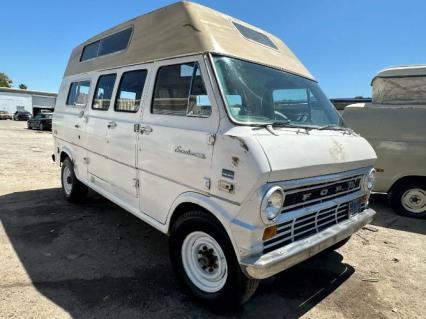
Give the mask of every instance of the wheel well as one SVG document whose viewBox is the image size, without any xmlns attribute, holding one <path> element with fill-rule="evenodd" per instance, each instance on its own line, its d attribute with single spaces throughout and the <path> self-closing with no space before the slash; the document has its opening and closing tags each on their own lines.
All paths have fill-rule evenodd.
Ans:
<svg viewBox="0 0 426 319">
<path fill-rule="evenodd" d="M 404 176 L 396 181 L 391 187 L 389 191 L 389 193 L 390 193 L 395 190 L 402 185 L 406 184 L 407 183 L 413 183 L 413 182 L 417 183 L 421 183 L 426 185 L 426 176 Z"/>
<path fill-rule="evenodd" d="M 66 152 L 62 151 L 60 155 L 60 163 L 62 163 L 65 159 L 66 158 L 70 158 L 68 154 Z"/>
<path fill-rule="evenodd" d="M 168 229 L 168 233 L 176 221 L 176 220 L 186 212 L 193 210 L 201 210 L 207 213 L 213 217 L 217 222 L 217 223 L 223 227 L 222 223 L 218 220 L 216 216 L 206 209 L 200 205 L 188 202 L 184 202 L 184 203 L 179 204 L 175 209 L 172 214 Z"/>
</svg>

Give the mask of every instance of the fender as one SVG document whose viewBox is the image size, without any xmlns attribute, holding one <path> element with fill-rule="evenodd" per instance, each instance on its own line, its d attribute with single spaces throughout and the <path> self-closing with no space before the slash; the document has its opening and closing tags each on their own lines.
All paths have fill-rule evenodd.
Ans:
<svg viewBox="0 0 426 319">
<path fill-rule="evenodd" d="M 72 162 L 74 162 L 74 158 L 72 154 L 73 154 L 72 150 L 67 146 L 62 146 L 61 149 L 61 156 L 63 152 L 64 153 L 70 158 Z M 59 166 L 61 162 L 60 160 L 59 164 Z"/>
<path fill-rule="evenodd" d="M 170 223 L 172 216 L 176 209 L 180 204 L 187 203 L 195 204 L 203 208 L 209 212 L 218 219 L 221 224 L 227 233 L 230 239 L 237 257 L 239 258 L 238 246 L 237 246 L 231 231 L 230 225 L 231 225 L 230 221 L 238 214 L 240 207 L 236 205 L 220 199 L 210 196 L 195 192 L 186 192 L 179 195 L 174 201 L 169 210 L 166 222 L 166 232 L 169 233 L 170 227 Z"/>
</svg>

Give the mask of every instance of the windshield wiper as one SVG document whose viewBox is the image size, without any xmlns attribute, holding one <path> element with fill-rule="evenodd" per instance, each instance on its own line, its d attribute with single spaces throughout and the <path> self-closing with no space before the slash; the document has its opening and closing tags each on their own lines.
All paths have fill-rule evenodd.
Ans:
<svg viewBox="0 0 426 319">
<path fill-rule="evenodd" d="M 274 130 L 274 128 L 294 128 L 306 130 L 305 131 L 307 134 L 309 130 L 313 129 L 313 127 L 294 124 L 293 124 L 289 121 L 283 122 L 285 121 L 281 121 L 279 122 L 274 122 L 261 124 L 257 124 L 257 127 L 253 129 L 257 129 L 264 128 L 267 130 L 272 134 L 274 135 L 278 135 Z"/>
<path fill-rule="evenodd" d="M 331 130 L 347 132 L 347 133 L 352 134 L 354 131 L 352 129 L 335 125 L 333 124 L 328 124 L 330 125 L 325 125 L 317 128 L 315 129 L 322 130 Z"/>
</svg>

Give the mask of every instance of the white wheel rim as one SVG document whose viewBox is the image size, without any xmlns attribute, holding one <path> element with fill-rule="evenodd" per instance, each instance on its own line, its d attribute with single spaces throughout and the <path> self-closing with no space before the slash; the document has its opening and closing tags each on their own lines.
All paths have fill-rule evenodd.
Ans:
<svg viewBox="0 0 426 319">
<path fill-rule="evenodd" d="M 222 249 L 215 239 L 206 233 L 200 231 L 196 231 L 189 234 L 185 239 L 182 245 L 181 252 L 184 270 L 191 281 L 196 287 L 205 292 L 212 293 L 216 292 L 223 288 L 226 282 L 228 273 L 226 259 Z"/>
<path fill-rule="evenodd" d="M 63 170 L 63 187 L 66 194 L 68 195 L 71 193 L 72 189 L 72 176 L 70 168 L 67 166 L 65 166 Z"/>
<path fill-rule="evenodd" d="M 424 213 L 426 210 L 426 192 L 424 189 L 418 188 L 415 188 L 408 190 L 402 195 L 401 202 L 403 207 L 408 211 L 412 213 Z"/>
</svg>

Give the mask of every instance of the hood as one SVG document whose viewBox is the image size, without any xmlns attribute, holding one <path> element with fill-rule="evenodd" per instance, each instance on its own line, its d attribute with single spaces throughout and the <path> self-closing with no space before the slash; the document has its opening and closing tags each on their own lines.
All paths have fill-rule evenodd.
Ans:
<svg viewBox="0 0 426 319">
<path fill-rule="evenodd" d="M 276 130 L 278 135 L 273 135 L 269 133 L 257 133 L 255 137 L 263 150 L 269 162 L 271 170 L 269 178 L 269 182 L 302 178 L 330 174 L 374 165 L 376 155 L 373 149 L 365 139 L 355 134 L 345 134 L 339 131 L 324 131 L 312 130 L 307 133 L 303 130 L 286 130 Z"/>
</svg>

